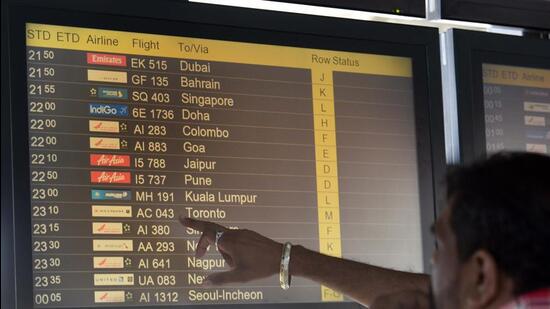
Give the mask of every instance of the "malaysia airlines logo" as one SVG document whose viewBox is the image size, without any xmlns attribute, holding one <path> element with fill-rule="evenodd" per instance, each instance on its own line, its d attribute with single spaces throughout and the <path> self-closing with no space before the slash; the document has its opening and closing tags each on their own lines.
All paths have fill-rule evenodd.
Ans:
<svg viewBox="0 0 550 309">
<path fill-rule="evenodd" d="M 98 171 L 90 171 L 90 179 L 92 183 L 96 183 L 119 184 L 131 184 L 131 172 L 120 172 Z"/>
<path fill-rule="evenodd" d="M 123 200 L 128 201 L 132 198 L 130 190 L 110 190 L 96 189 L 92 189 L 91 192 L 91 199 L 94 200 Z"/>
<path fill-rule="evenodd" d="M 90 154 L 90 166 L 98 166 L 121 167 L 130 167 L 130 155 L 123 155 L 101 154 Z"/>
</svg>

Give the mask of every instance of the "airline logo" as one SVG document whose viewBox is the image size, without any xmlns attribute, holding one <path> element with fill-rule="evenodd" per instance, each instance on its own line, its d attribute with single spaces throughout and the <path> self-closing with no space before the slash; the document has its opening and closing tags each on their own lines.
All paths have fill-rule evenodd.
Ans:
<svg viewBox="0 0 550 309">
<path fill-rule="evenodd" d="M 525 125 L 532 126 L 539 126 L 543 127 L 546 126 L 546 121 L 545 117 L 539 116 L 526 116 L 528 115 L 524 116 L 525 124 Z"/>
<path fill-rule="evenodd" d="M 93 251 L 113 251 L 128 252 L 133 251 L 133 240 L 128 240 L 120 239 L 122 240 L 110 239 L 93 239 Z"/>
<path fill-rule="evenodd" d="M 95 303 L 121 303 L 125 302 L 125 292 L 123 291 L 94 291 L 94 299 Z"/>
<path fill-rule="evenodd" d="M 89 103 L 89 114 L 94 116 L 117 117 L 129 117 L 129 109 L 127 105 L 119 104 L 111 104 Z"/>
<path fill-rule="evenodd" d="M 119 121 L 107 121 L 89 120 L 89 131 L 92 132 L 114 133 L 119 133 L 120 131 Z"/>
<path fill-rule="evenodd" d="M 535 102 L 526 102 L 528 101 L 524 102 L 524 109 L 525 111 L 534 112 L 539 112 L 550 113 L 550 104 Z"/>
<path fill-rule="evenodd" d="M 98 166 L 121 167 L 130 167 L 130 155 L 123 155 L 101 154 L 90 154 L 90 166 Z"/>
<path fill-rule="evenodd" d="M 88 52 L 87 55 L 87 63 L 90 64 L 101 65 L 112 66 L 125 67 L 126 65 L 126 56 L 122 55 L 107 54 L 99 53 L 92 53 Z"/>
<path fill-rule="evenodd" d="M 546 144 L 535 144 L 530 143 L 526 144 L 526 149 L 528 152 L 532 152 L 546 154 L 548 153 L 548 148 Z"/>
<path fill-rule="evenodd" d="M 134 274 L 94 274 L 94 286 L 123 286 L 134 285 Z"/>
<path fill-rule="evenodd" d="M 88 81 L 102 82 L 121 83 L 127 84 L 127 73 L 119 71 L 111 71 L 101 70 L 87 69 L 87 77 Z"/>
<path fill-rule="evenodd" d="M 102 87 L 98 87 L 97 92 L 99 98 L 110 99 L 127 99 L 128 97 L 128 90 L 124 88 L 118 88 Z"/>
<path fill-rule="evenodd" d="M 100 205 L 92 205 L 92 217 L 107 217 L 128 218 L 132 218 L 132 206 L 122 206 Z"/>
<path fill-rule="evenodd" d="M 526 130 L 526 137 L 532 139 L 545 139 L 546 132 L 541 130 Z"/>
<path fill-rule="evenodd" d="M 94 200 L 127 200 L 125 201 L 131 200 L 131 191 L 129 190 L 110 190 L 92 189 L 91 192 L 91 199 Z"/>
<path fill-rule="evenodd" d="M 118 138 L 114 138 L 94 137 L 90 137 L 89 140 L 89 147 L 92 149 L 102 149 L 119 150 L 120 148 L 120 139 Z"/>
<path fill-rule="evenodd" d="M 93 222 L 92 225 L 92 233 L 95 234 L 104 234 L 115 235 L 119 235 L 123 233 L 123 227 L 122 223 L 112 222 Z"/>
<path fill-rule="evenodd" d="M 131 172 L 121 172 L 99 171 L 90 171 L 90 181 L 93 183 L 97 183 L 120 184 L 131 184 Z"/>
<path fill-rule="evenodd" d="M 96 269 L 119 269 L 124 268 L 124 258 L 122 257 L 93 257 L 93 267 Z"/>
</svg>

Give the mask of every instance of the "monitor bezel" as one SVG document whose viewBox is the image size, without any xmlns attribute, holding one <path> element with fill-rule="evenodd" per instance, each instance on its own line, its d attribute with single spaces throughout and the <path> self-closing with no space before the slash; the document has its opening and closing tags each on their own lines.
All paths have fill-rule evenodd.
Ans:
<svg viewBox="0 0 550 309">
<path fill-rule="evenodd" d="M 14 242 L 14 262 L 15 272 L 13 289 L 16 294 L 16 308 L 33 308 L 32 299 L 31 237 L 29 185 L 28 140 L 17 136 L 28 136 L 26 104 L 13 104 L 13 102 L 27 102 L 26 75 L 26 60 L 24 27 L 26 22 L 31 22 L 93 28 L 174 35 L 191 36 L 200 29 L 194 36 L 209 38 L 248 42 L 277 44 L 335 50 L 334 44 L 342 42 L 341 50 L 378 53 L 407 56 L 413 59 L 415 99 L 416 119 L 423 126 L 417 125 L 417 146 L 419 150 L 419 183 L 424 189 L 420 197 L 424 262 L 424 268 L 429 272 L 429 260 L 434 244 L 429 228 L 435 218 L 436 206 L 442 199 L 437 185 L 441 179 L 445 168 L 438 37 L 436 29 L 362 22 L 320 17 L 187 3 L 183 4 L 170 1 L 157 1 L 158 5 L 150 9 L 144 4 L 140 6 L 137 1 L 130 10 L 122 4 L 102 0 L 93 2 L 96 6 L 92 8 L 73 1 L 57 1 L 48 8 L 38 1 L 10 6 L 10 69 L 11 99 L 9 104 L 2 104 L 2 114 L 8 113 L 12 116 L 8 123 L 2 123 L 2 141 L 12 153 L 13 174 L 2 173 L 2 186 L 13 188 L 13 204 L 2 204 L 2 214 L 13 211 L 13 226 L 9 227 L 15 234 L 2 234 Z M 341 303 L 255 304 L 239 305 L 248 308 L 302 308 L 306 306 L 328 308 L 360 308 L 356 303 Z M 187 32 L 182 31 L 183 27 L 169 27 L 191 24 L 198 28 Z M 235 307 L 235 305 L 215 305 L 211 307 L 222 309 Z M 177 306 L 184 308 L 199 308 L 205 305 Z M 103 4 L 110 9 L 97 10 Z M 167 13 L 163 16 L 158 14 L 164 9 Z M 137 306 L 123 306 L 127 308 L 144 308 Z M 103 26 L 105 21 L 109 23 L 108 27 Z M 105 308 L 121 308 L 101 306 Z"/>
<path fill-rule="evenodd" d="M 357 10 L 373 12 L 396 15 L 420 17 L 424 18 L 426 15 L 425 1 L 411 0 L 404 0 L 392 1 L 395 2 L 399 2 L 404 6 L 408 5 L 412 9 L 394 7 L 390 7 L 387 3 L 389 1 L 380 1 L 373 3 L 375 1 L 353 0 L 335 0 L 331 1 L 321 0 L 293 0 L 289 1 L 284 1 L 300 4 L 313 5 L 327 7 L 332 7 L 336 8 Z M 404 10 L 399 12 L 394 11 L 397 9 Z"/>
<path fill-rule="evenodd" d="M 476 32 L 464 30 L 453 30 L 458 113 L 460 156 L 462 163 L 469 163 L 487 156 L 486 148 L 484 110 L 482 67 L 483 63 L 538 68 L 550 69 L 550 41 L 506 35 Z"/>
<path fill-rule="evenodd" d="M 545 31 L 550 30 L 550 7 L 545 8 L 541 8 L 539 4 L 532 2 L 527 4 L 522 1 L 508 0 L 505 1 L 501 0 L 484 1 L 486 2 L 467 0 L 441 0 L 441 12 L 443 18 L 476 22 L 495 24 L 519 27 Z"/>
</svg>

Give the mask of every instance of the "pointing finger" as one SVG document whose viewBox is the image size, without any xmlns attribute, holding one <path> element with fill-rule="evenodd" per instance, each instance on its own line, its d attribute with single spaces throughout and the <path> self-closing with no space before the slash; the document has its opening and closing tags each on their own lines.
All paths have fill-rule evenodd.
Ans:
<svg viewBox="0 0 550 309">
<path fill-rule="evenodd" d="M 196 257 L 200 257 L 204 256 L 210 245 L 210 244 L 214 244 L 215 240 L 213 239 L 212 238 L 211 234 L 208 230 L 201 235 L 201 236 L 197 244 L 196 253 Z"/>
</svg>

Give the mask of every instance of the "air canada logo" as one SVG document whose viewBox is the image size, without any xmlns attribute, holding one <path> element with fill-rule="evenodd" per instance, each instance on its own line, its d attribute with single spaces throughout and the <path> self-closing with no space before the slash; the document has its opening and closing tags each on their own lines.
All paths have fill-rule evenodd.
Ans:
<svg viewBox="0 0 550 309">
<path fill-rule="evenodd" d="M 131 184 L 131 172 L 121 172 L 99 171 L 90 171 L 90 178 L 92 183 L 96 183 L 119 184 Z"/>
<path fill-rule="evenodd" d="M 92 205 L 92 216 L 95 217 L 132 217 L 132 206 L 106 205 Z"/>
<path fill-rule="evenodd" d="M 130 155 L 123 155 L 103 154 L 90 154 L 90 166 L 98 166 L 121 167 L 130 167 Z"/>
</svg>

